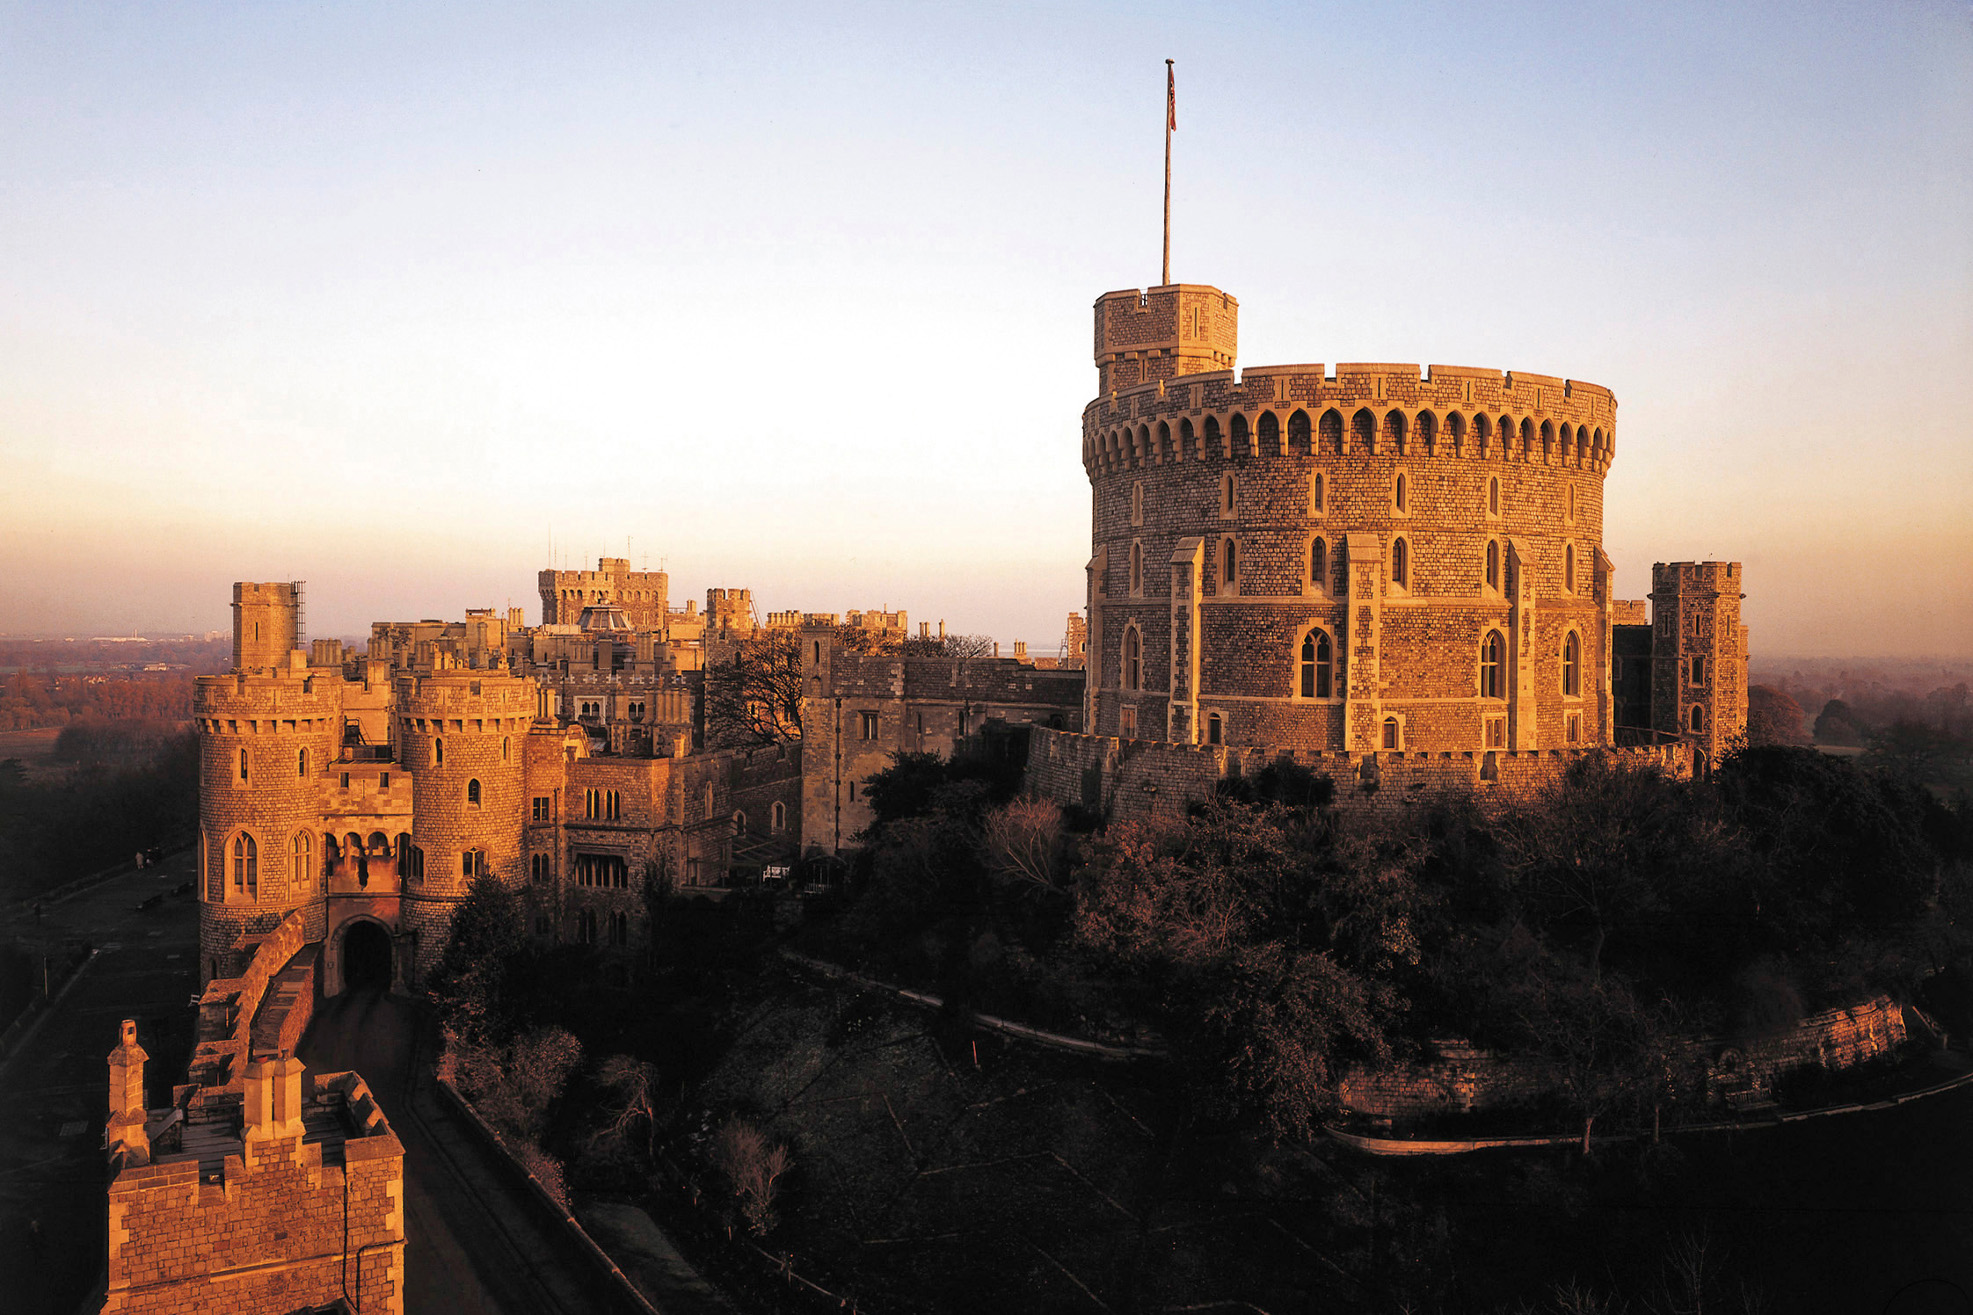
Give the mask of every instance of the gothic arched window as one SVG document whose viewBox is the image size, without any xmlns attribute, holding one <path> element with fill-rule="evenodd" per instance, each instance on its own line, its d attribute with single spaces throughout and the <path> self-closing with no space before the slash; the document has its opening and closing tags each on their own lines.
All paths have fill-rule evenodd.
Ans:
<svg viewBox="0 0 1973 1315">
<path fill-rule="evenodd" d="M 1500 585 L 1500 551 L 1498 542 L 1490 540 L 1486 546 L 1485 563 L 1485 581 L 1488 588 L 1497 590 Z"/>
<path fill-rule="evenodd" d="M 466 796 L 468 805 L 478 807 L 481 803 L 481 784 L 479 780 L 473 779 L 468 781 Z"/>
<path fill-rule="evenodd" d="M 1299 689 L 1301 698 L 1332 698 L 1333 680 L 1333 652 L 1332 641 L 1326 632 L 1319 628 L 1313 628 L 1305 634 L 1300 648 Z"/>
<path fill-rule="evenodd" d="M 1580 639 L 1576 632 L 1570 631 L 1565 638 L 1562 650 L 1561 674 L 1562 692 L 1565 697 L 1573 698 L 1580 696 Z"/>
<path fill-rule="evenodd" d="M 251 835 L 242 833 L 235 836 L 232 848 L 233 862 L 233 888 L 252 896 L 257 895 L 257 843 Z"/>
<path fill-rule="evenodd" d="M 1137 690 L 1141 688 L 1141 639 L 1135 625 L 1125 630 L 1123 649 L 1123 687 L 1128 690 Z"/>
<path fill-rule="evenodd" d="M 1328 582 L 1328 552 L 1326 542 L 1323 538 L 1317 537 L 1312 541 L 1310 551 L 1309 581 L 1318 588 L 1326 590 Z"/>
<path fill-rule="evenodd" d="M 1505 644 L 1500 631 L 1490 630 L 1482 642 L 1480 665 L 1480 696 L 1489 699 L 1503 699 L 1503 679 L 1505 652 Z"/>
<path fill-rule="evenodd" d="M 1408 587 L 1409 580 L 1408 563 L 1408 545 L 1405 539 L 1401 537 L 1393 541 L 1391 555 L 1391 579 L 1393 584 L 1402 587 Z"/>
</svg>

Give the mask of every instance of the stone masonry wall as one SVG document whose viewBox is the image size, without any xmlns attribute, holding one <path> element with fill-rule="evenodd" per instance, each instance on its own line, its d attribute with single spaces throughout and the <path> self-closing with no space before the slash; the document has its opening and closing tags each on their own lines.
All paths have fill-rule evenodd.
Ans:
<svg viewBox="0 0 1973 1315">
<path fill-rule="evenodd" d="M 402 1148 L 386 1128 L 377 1137 L 352 1136 L 341 1146 L 343 1164 L 324 1164 L 321 1146 L 290 1137 L 249 1142 L 209 1178 L 196 1157 L 122 1168 L 109 1185 L 106 1312 L 133 1315 L 189 1315 L 193 1312 L 302 1310 L 349 1295 L 364 1312 L 403 1314 L 404 1217 Z"/>
<path fill-rule="evenodd" d="M 1425 751 L 1360 754 L 1231 746 L 1196 746 L 1055 731 L 1035 726 L 1030 734 L 1025 786 L 1031 793 L 1096 810 L 1110 822 L 1183 817 L 1189 804 L 1210 800 L 1217 782 L 1229 776 L 1256 775 L 1274 760 L 1292 761 L 1330 779 L 1336 784 L 1335 806 L 1346 814 L 1396 816 L 1455 796 L 1527 797 L 1560 775 L 1571 762 L 1587 753 L 1606 753 L 1624 762 L 1654 766 L 1676 777 L 1690 775 L 1693 753 L 1684 745 L 1568 751 Z"/>
<path fill-rule="evenodd" d="M 321 796 L 339 752 L 341 733 L 340 674 L 289 668 L 278 675 L 230 675 L 199 678 L 195 685 L 195 720 L 200 750 L 200 981 L 235 971 L 227 956 L 242 936 L 270 932 L 290 911 L 304 910 L 312 940 L 323 935 L 319 886 Z"/>
<path fill-rule="evenodd" d="M 1885 995 L 1856 1005 L 1812 1014 L 1790 1028 L 1750 1038 L 1694 1037 L 1684 1043 L 1678 1078 L 1686 1096 L 1717 1104 L 1738 1093 L 1765 1090 L 1783 1073 L 1811 1066 L 1840 1071 L 1891 1053 L 1906 1040 L 1902 1007 Z M 1341 1104 L 1351 1113 L 1372 1118 L 1398 1120 L 1527 1106 L 1560 1091 L 1560 1075 L 1538 1058 L 1499 1055 L 1457 1040 L 1432 1042 L 1432 1057 L 1383 1072 L 1350 1074 L 1341 1085 Z"/>
<path fill-rule="evenodd" d="M 1387 720 L 1401 747 L 1439 750 L 1580 748 L 1609 743 L 1608 562 L 1601 552 L 1604 477 L 1614 454 L 1615 400 L 1605 388 L 1558 378 L 1451 367 L 1380 364 L 1289 366 L 1190 373 L 1181 367 L 1135 387 L 1119 382 L 1131 350 L 1114 323 L 1127 294 L 1107 294 L 1098 304 L 1098 358 L 1106 391 L 1085 410 L 1083 455 L 1093 490 L 1089 730 L 1154 738 L 1204 743 L 1215 717 L 1222 742 L 1361 752 L 1383 747 Z M 1328 694 L 1302 694 L 1299 676 L 1302 643 L 1313 631 L 1327 637 L 1332 657 Z M 1153 290 L 1142 317 L 1159 361 L 1193 350 L 1172 338 L 1163 290 Z M 1490 631 L 1506 641 L 1497 696 L 1482 689 L 1481 652 Z M 1573 673 L 1564 674 L 1564 645 L 1574 643 Z"/>
</svg>

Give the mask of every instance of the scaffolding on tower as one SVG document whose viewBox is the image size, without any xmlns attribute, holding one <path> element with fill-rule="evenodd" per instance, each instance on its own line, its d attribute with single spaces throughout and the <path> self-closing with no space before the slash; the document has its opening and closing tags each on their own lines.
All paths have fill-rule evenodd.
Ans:
<svg viewBox="0 0 1973 1315">
<path fill-rule="evenodd" d="M 293 593 L 295 613 L 295 631 L 294 648 L 307 648 L 305 638 L 305 619 L 304 582 L 298 580 L 290 582 Z"/>
</svg>

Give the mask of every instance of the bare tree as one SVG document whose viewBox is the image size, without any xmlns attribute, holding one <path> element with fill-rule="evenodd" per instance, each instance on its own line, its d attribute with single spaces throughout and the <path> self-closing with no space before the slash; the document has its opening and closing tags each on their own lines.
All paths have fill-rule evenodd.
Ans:
<svg viewBox="0 0 1973 1315">
<path fill-rule="evenodd" d="M 905 640 L 899 647 L 903 655 L 915 657 L 973 659 L 992 656 L 996 645 L 991 637 L 983 634 L 963 634 L 953 633 L 934 638 L 930 637 Z"/>
<path fill-rule="evenodd" d="M 983 829 L 990 870 L 1003 879 L 1044 891 L 1060 891 L 1066 846 L 1066 834 L 1061 807 L 1052 801 L 1034 797 L 1020 797 L 986 815 Z"/>
<path fill-rule="evenodd" d="M 647 1157 L 654 1153 L 659 1085 L 659 1072 L 655 1065 L 619 1054 L 607 1057 L 598 1068 L 597 1077 L 599 1084 L 613 1092 L 619 1102 L 606 1110 L 609 1118 L 599 1136 L 620 1140 L 625 1139 L 640 1120 L 645 1128 Z"/>
<path fill-rule="evenodd" d="M 800 637 L 795 631 L 762 629 L 740 644 L 730 660 L 707 666 L 704 681 L 705 718 L 708 740 L 721 745 L 769 745 L 798 741 L 802 738 L 801 705 L 803 690 Z"/>
<path fill-rule="evenodd" d="M 765 1236 L 774 1223 L 772 1207 L 778 1191 L 777 1182 L 791 1168 L 791 1158 L 785 1145 L 771 1144 L 764 1133 L 752 1124 L 736 1117 L 722 1125 L 714 1138 L 713 1164 L 732 1192 L 739 1217 L 755 1236 Z"/>
</svg>

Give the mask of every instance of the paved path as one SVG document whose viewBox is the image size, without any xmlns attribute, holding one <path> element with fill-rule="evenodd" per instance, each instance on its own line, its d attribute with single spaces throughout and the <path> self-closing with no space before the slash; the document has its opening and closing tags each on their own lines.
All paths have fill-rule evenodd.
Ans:
<svg viewBox="0 0 1973 1315">
<path fill-rule="evenodd" d="M 101 950 L 20 1049 L 0 1069 L 0 1295 L 0 1306 L 12 1315 L 71 1315 L 100 1275 L 104 1251 L 105 1167 L 100 1145 L 107 1104 L 107 1054 L 114 1048 L 120 1018 L 137 1018 L 140 1042 L 150 1055 L 146 1077 L 152 1106 L 168 1104 L 171 1084 L 182 1081 L 195 1019 L 188 1000 L 196 987 L 196 905 L 193 896 L 169 896 L 148 912 L 136 905 L 191 879 L 194 859 L 186 852 L 142 872 L 131 870 L 45 911 L 38 925 L 31 912 L 8 907 L 0 936 L 46 939 L 58 952 L 66 941 L 87 941 Z"/>
<path fill-rule="evenodd" d="M 311 1072 L 355 1068 L 372 1088 L 406 1151 L 407 1205 L 407 1315 L 562 1311 L 571 1315 L 601 1309 L 589 1270 L 564 1239 L 543 1224 L 524 1191 L 461 1122 L 441 1106 L 418 1052 L 419 1017 L 408 1001 L 363 990 L 322 1002 L 298 1052 Z"/>
</svg>

